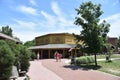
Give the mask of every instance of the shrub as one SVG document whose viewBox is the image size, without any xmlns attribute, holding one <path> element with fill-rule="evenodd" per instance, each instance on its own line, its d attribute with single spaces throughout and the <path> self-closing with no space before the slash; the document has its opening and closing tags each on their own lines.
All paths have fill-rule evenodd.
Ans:
<svg viewBox="0 0 120 80">
<path fill-rule="evenodd" d="M 26 71 L 27 72 L 29 68 L 30 64 L 29 62 L 30 58 L 30 52 L 26 47 L 22 46 L 21 45 L 20 54 L 20 67 L 21 71 Z"/>
<path fill-rule="evenodd" d="M 36 52 L 31 52 L 31 57 L 30 55 L 32 61 L 33 60 L 34 60 L 36 56 L 35 53 Z"/>
<path fill-rule="evenodd" d="M 88 63 L 94 63 L 95 60 L 93 56 L 87 56 Z"/>
<path fill-rule="evenodd" d="M 6 43 L 5 41 L 0 40 L 0 44 L 3 44 L 1 45 L 0 46 L 0 80 L 8 80 L 11 75 L 12 65 L 13 67 L 14 59 L 15 59 L 13 54 L 12 53 L 11 49 L 10 48 Z"/>
<path fill-rule="evenodd" d="M 75 59 L 75 61 L 76 65 L 85 64 L 94 63 L 94 61 L 95 61 L 93 56 L 81 56 L 83 57 L 79 57 Z"/>
</svg>

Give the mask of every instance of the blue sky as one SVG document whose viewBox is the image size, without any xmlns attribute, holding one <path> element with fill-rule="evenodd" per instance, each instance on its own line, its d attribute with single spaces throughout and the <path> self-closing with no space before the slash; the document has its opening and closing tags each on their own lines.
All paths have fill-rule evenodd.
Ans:
<svg viewBox="0 0 120 80">
<path fill-rule="evenodd" d="M 69 33 L 74 33 L 79 34 L 81 29 L 81 27 L 74 25 L 75 18 L 76 14 L 75 8 L 78 8 L 82 2 L 90 1 L 88 0 L 0 0 L 0 29 L 2 26 L 9 25 L 13 30 L 13 35 L 18 37 L 23 42 L 31 40 L 38 36 L 45 34 L 52 33 L 64 33 L 62 32 Z M 102 6 L 101 8 L 103 12 L 104 12 L 100 18 L 102 22 L 102 20 L 106 20 L 111 25 L 109 34 L 107 35 L 111 37 L 116 37 L 120 36 L 120 0 L 91 0 L 93 3 L 98 4 L 100 3 Z"/>
</svg>

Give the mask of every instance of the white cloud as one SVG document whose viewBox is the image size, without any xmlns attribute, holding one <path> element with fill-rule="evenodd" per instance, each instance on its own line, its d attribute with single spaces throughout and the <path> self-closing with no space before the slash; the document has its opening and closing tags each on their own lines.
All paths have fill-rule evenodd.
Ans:
<svg viewBox="0 0 120 80">
<path fill-rule="evenodd" d="M 80 29 L 77 27 L 73 28 L 65 29 L 59 29 L 55 31 L 50 32 L 53 33 L 70 33 L 73 34 L 71 33 L 79 34 L 80 33 Z"/>
<path fill-rule="evenodd" d="M 73 22 L 75 22 L 72 20 L 75 20 L 71 17 L 72 18 L 68 17 L 71 19 L 67 19 L 65 15 L 67 14 L 64 13 L 63 13 L 59 6 L 57 2 L 52 2 L 51 4 L 51 8 L 54 13 L 53 15 L 52 13 L 52 15 L 44 11 L 41 11 L 42 16 L 43 15 L 46 20 L 42 20 L 40 24 L 41 26 L 50 27 L 59 27 L 59 29 L 63 29 L 67 27 L 74 26 Z M 67 15 L 67 16 L 68 16 L 69 15 Z"/>
<path fill-rule="evenodd" d="M 113 4 L 112 5 L 114 6 L 118 4 L 119 2 L 120 4 L 120 0 L 115 0 Z"/>
<path fill-rule="evenodd" d="M 47 21 L 44 23 L 47 24 L 50 26 L 48 27 L 54 27 L 56 23 L 55 16 L 53 16 L 43 11 L 41 11 L 41 13 L 45 18 Z"/>
<path fill-rule="evenodd" d="M 112 37 L 114 36 L 116 37 L 120 36 L 120 20 L 118 20 L 111 23 L 111 24 L 109 36 L 113 36 Z"/>
<path fill-rule="evenodd" d="M 115 14 L 104 19 L 107 21 L 111 21 L 118 20 L 120 19 L 120 13 L 116 14 Z"/>
<path fill-rule="evenodd" d="M 38 15 L 37 10 L 31 7 L 23 6 L 24 5 L 20 6 L 17 8 L 17 9 L 22 12 L 25 13 L 33 15 Z"/>
<path fill-rule="evenodd" d="M 62 17 L 63 15 L 63 14 L 57 3 L 58 2 L 52 2 L 51 5 L 51 7 L 54 13 L 58 16 Z"/>
<path fill-rule="evenodd" d="M 41 15 L 45 18 L 43 19 L 39 19 L 39 21 L 35 23 L 33 22 L 18 20 L 14 20 L 16 23 L 13 25 L 12 23 L 12 26 L 15 26 L 14 28 L 15 33 L 19 38 L 20 36 L 20 40 L 24 42 L 30 40 L 34 39 L 36 37 L 44 34 L 53 33 L 65 33 L 63 32 L 68 33 L 66 32 L 71 33 L 78 33 L 78 35 L 80 31 L 80 27 L 76 26 L 72 23 L 74 23 L 74 18 L 70 16 L 65 14 L 66 13 L 63 13 L 60 7 L 56 2 L 52 2 L 51 7 L 51 8 L 54 13 L 55 14 L 51 14 L 47 12 L 42 10 L 41 13 Z M 20 27 L 18 28 L 17 29 L 16 31 L 16 26 L 17 27 Z M 35 28 L 35 27 L 37 27 L 37 32 Z M 69 19 L 66 18 L 70 17 L 69 18 Z"/>
<path fill-rule="evenodd" d="M 110 32 L 107 34 L 112 37 L 116 37 L 120 36 L 120 13 L 116 14 L 110 16 L 106 18 L 103 19 L 106 20 L 109 24 L 110 22 L 111 27 L 110 25 Z"/>
<path fill-rule="evenodd" d="M 29 2 L 33 5 L 37 5 L 35 1 L 36 0 L 29 0 Z"/>
<path fill-rule="evenodd" d="M 16 27 L 18 27 L 22 29 L 32 29 L 33 30 L 35 28 L 36 24 L 35 23 L 30 21 L 31 22 L 25 21 L 14 19 L 15 22 L 17 22 L 13 25 Z"/>
<path fill-rule="evenodd" d="M 12 28 L 13 32 L 13 36 L 15 36 L 19 38 L 20 38 L 21 41 L 24 42 L 34 39 L 37 35 L 38 37 L 38 33 L 40 36 L 39 32 L 37 32 L 36 33 L 35 28 L 37 25 L 33 22 L 29 21 L 25 21 L 21 20 L 13 19 L 14 23 L 10 23 L 9 26 Z"/>
<path fill-rule="evenodd" d="M 20 39 L 23 43 L 27 41 L 29 41 L 35 39 L 35 37 L 40 36 L 42 34 L 43 36 L 43 34 L 39 32 L 29 31 L 24 31 L 22 32 L 14 32 L 15 35 L 13 36 L 17 36 L 19 39 L 20 37 Z"/>
<path fill-rule="evenodd" d="M 67 26 L 68 25 L 72 25 L 73 24 L 73 20 L 71 24 L 71 21 L 66 19 L 65 17 L 65 13 L 63 13 L 63 12 L 60 8 L 57 2 L 52 2 L 51 5 L 51 7 L 53 11 L 56 15 L 58 17 L 56 17 L 59 22 L 61 27 Z"/>
</svg>

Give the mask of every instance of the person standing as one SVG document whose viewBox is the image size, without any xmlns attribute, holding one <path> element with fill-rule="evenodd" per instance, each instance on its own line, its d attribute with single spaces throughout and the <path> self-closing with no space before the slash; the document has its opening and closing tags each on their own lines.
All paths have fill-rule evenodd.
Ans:
<svg viewBox="0 0 120 80">
<path fill-rule="evenodd" d="M 39 60 L 40 55 L 38 51 L 37 56 L 37 60 Z"/>
<path fill-rule="evenodd" d="M 54 55 L 57 62 L 58 62 L 59 56 L 59 54 L 57 50 Z"/>
<path fill-rule="evenodd" d="M 59 54 L 59 60 L 61 63 L 62 54 Z"/>
</svg>

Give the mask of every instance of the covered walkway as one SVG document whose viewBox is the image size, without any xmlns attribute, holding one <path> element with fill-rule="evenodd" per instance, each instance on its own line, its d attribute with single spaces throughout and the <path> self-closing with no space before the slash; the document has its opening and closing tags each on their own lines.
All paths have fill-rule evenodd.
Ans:
<svg viewBox="0 0 120 80">
<path fill-rule="evenodd" d="M 54 58 L 54 53 L 57 51 L 62 54 L 62 55 L 64 58 L 68 58 L 70 55 L 71 54 L 75 54 L 75 46 L 77 45 L 73 44 L 48 44 L 44 45 L 34 46 L 29 48 L 27 48 L 35 52 L 37 57 L 38 54 L 39 56 L 39 58 L 42 59 L 49 59 L 47 58 L 51 59 L 49 58 Z M 72 49 L 71 50 L 71 51 L 68 50 Z M 77 57 L 77 54 L 76 55 Z"/>
</svg>

